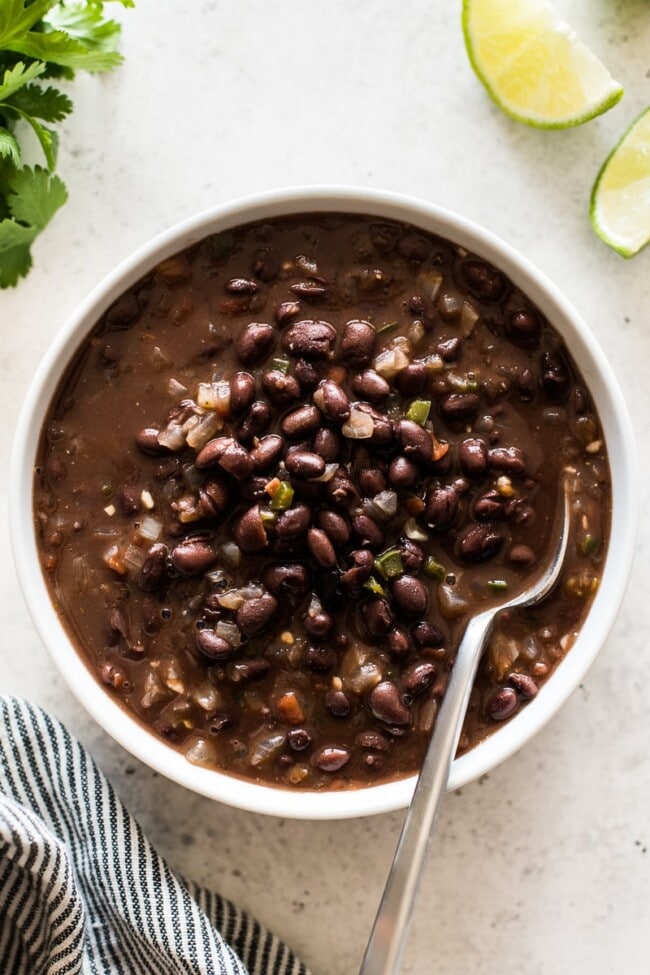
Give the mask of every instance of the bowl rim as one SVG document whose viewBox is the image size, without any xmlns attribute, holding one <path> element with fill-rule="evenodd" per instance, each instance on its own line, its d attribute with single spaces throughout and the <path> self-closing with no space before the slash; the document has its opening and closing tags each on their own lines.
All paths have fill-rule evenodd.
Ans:
<svg viewBox="0 0 650 975">
<path fill-rule="evenodd" d="M 260 784 L 228 774 L 197 767 L 149 731 L 116 702 L 98 682 L 75 649 L 49 597 L 38 557 L 32 512 L 33 467 L 44 417 L 65 365 L 107 306 L 156 264 L 207 235 L 261 219 L 322 212 L 354 213 L 404 221 L 455 242 L 497 266 L 535 303 L 563 337 L 585 380 L 596 403 L 609 451 L 613 491 L 611 536 L 601 585 L 576 642 L 533 701 L 507 724 L 508 732 L 497 731 L 453 763 L 448 788 L 453 791 L 486 774 L 517 752 L 546 724 L 578 686 L 605 641 L 623 598 L 632 562 L 637 518 L 638 492 L 632 424 L 617 380 L 593 333 L 570 302 L 548 278 L 517 250 L 481 226 L 440 206 L 394 192 L 350 186 L 307 186 L 253 194 L 200 212 L 162 232 L 127 257 L 92 290 L 58 332 L 35 372 L 16 426 L 10 468 L 9 501 L 11 542 L 19 581 L 38 633 L 74 696 L 105 731 L 135 757 L 168 778 L 197 793 L 247 811 L 300 819 L 343 819 L 388 812 L 408 805 L 415 785 L 415 775 L 367 787 L 330 792 L 296 791 Z"/>
</svg>

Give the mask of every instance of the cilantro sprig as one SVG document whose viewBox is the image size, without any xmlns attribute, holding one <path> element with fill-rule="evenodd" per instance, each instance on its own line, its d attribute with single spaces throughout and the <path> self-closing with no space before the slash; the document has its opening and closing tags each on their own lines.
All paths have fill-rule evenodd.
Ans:
<svg viewBox="0 0 650 975">
<path fill-rule="evenodd" d="M 118 66 L 123 59 L 115 50 L 121 25 L 104 17 L 104 0 L 0 0 L 0 288 L 12 287 L 32 266 L 31 244 L 67 199 L 67 189 L 55 171 L 59 136 L 51 126 L 61 122 L 72 110 L 72 102 L 66 94 L 49 83 L 52 78 L 72 79 L 76 71 L 103 72 Z M 23 160 L 25 137 L 30 128 L 39 143 L 45 165 L 27 166 Z M 116 0 L 125 7 L 133 7 L 133 0 Z"/>
</svg>

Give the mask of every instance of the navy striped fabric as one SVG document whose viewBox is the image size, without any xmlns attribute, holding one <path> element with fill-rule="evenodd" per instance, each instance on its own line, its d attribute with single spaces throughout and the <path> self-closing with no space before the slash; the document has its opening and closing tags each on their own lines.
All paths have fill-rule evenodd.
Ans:
<svg viewBox="0 0 650 975">
<path fill-rule="evenodd" d="M 307 970 L 281 941 L 224 898 L 179 879 L 155 851 L 84 748 L 72 738 L 59 722 L 22 700 L 0 698 L 0 975 L 221 975 L 309 975 Z"/>
</svg>

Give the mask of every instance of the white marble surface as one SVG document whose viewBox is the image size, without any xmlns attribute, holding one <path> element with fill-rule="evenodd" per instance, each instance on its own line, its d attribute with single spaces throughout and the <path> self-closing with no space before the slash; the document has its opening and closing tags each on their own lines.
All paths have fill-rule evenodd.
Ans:
<svg viewBox="0 0 650 975">
<path fill-rule="evenodd" d="M 135 247 L 184 215 L 252 191 L 306 182 L 354 183 L 406 192 L 447 206 L 489 226 L 538 264 L 579 307 L 601 342 L 626 392 L 638 439 L 640 468 L 650 475 L 650 251 L 626 263 L 595 239 L 587 218 L 589 189 L 602 159 L 633 117 L 650 101 L 650 9 L 646 0 L 556 0 L 560 7 L 628 89 L 623 102 L 605 117 L 572 132 L 538 132 L 510 122 L 489 101 L 468 66 L 459 30 L 459 2 L 363 0 L 241 0 L 137 1 L 137 10 L 123 14 L 125 66 L 109 78 L 80 77 L 74 85 L 76 111 L 62 132 L 61 170 L 70 188 L 70 201 L 35 248 L 36 268 L 18 290 L 0 295 L 0 463 L 6 467 L 15 419 L 40 353 L 90 287 Z M 521 753 L 484 779 L 449 797 L 419 899 L 404 965 L 404 975 L 569 975 L 643 975 L 650 965 L 650 798 L 647 559 L 650 525 L 642 520 L 635 571 L 618 622 L 584 684 L 547 729 Z M 352 975 L 356 972 L 400 826 L 401 814 L 335 824 L 289 822 L 235 811 L 187 793 L 141 766 L 105 737 L 55 674 L 27 615 L 11 566 L 6 518 L 2 519 L 0 689 L 22 695 L 54 711 L 91 750 L 160 850 L 178 870 L 240 902 L 292 943 L 317 975 Z"/>
</svg>

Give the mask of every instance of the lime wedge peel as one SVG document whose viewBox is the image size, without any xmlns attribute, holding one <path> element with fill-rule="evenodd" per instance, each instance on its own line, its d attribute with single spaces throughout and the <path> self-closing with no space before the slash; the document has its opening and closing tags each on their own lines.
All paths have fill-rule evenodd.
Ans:
<svg viewBox="0 0 650 975">
<path fill-rule="evenodd" d="M 597 177 L 591 194 L 590 215 L 593 228 L 602 240 L 625 258 L 632 257 L 650 242 L 650 108 L 648 106 L 632 124 L 604 162 Z"/>
<path fill-rule="evenodd" d="M 512 118 L 538 128 L 563 129 L 581 124 L 606 111 L 620 100 L 624 91 L 595 55 L 580 41 L 575 32 L 556 12 L 546 0 L 463 0 L 462 23 L 468 56 L 477 75 L 496 104 Z"/>
</svg>

